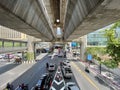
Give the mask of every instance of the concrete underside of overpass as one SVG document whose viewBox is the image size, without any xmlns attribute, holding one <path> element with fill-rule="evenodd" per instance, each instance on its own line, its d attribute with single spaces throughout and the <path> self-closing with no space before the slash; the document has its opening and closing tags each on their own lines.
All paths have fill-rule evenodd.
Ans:
<svg viewBox="0 0 120 90">
<path fill-rule="evenodd" d="M 57 26 L 61 27 L 63 33 L 62 37 L 61 37 L 63 41 L 71 41 L 96 30 L 120 20 L 120 0 L 0 0 L 0 24 L 2 25 L 16 30 L 27 34 L 41 39 L 45 41 L 55 41 L 56 39 L 56 34 L 55 30 Z M 60 19 L 60 23 L 55 23 L 56 19 Z"/>
<path fill-rule="evenodd" d="M 77 9 L 78 7 L 76 6 L 76 13 L 74 10 L 73 15 L 74 15 L 72 20 L 72 18 L 71 17 L 71 22 L 69 23 L 72 23 L 73 21 L 73 25 L 79 25 L 73 28 L 76 28 L 73 30 L 71 30 L 71 34 L 69 31 L 70 35 L 63 36 L 66 37 L 67 40 L 70 41 L 74 38 L 77 38 L 87 34 L 96 30 L 104 27 L 115 22 L 120 20 L 120 0 L 104 0 L 103 2 L 96 4 L 97 5 L 90 10 L 90 12 L 89 10 L 85 16 L 85 10 L 83 14 L 81 13 L 81 17 L 83 15 L 83 17 L 84 15 L 83 20 L 80 21 L 80 16 L 76 17 L 78 14 L 79 16 L 80 10 Z M 93 4 L 92 6 L 94 6 L 94 5 L 93 1 L 92 3 L 93 0 L 90 0 L 91 2 L 91 4 Z M 71 25 L 67 28 L 72 28 Z M 77 22 L 74 23 L 74 21 L 75 21 Z M 79 3 L 75 4 L 77 5 Z M 90 5 L 88 4 L 87 4 L 88 6 Z M 95 1 L 96 1 L 98 0 L 94 0 Z M 65 34 L 67 34 L 66 32 Z M 80 5 L 79 6 L 80 8 Z"/>
</svg>

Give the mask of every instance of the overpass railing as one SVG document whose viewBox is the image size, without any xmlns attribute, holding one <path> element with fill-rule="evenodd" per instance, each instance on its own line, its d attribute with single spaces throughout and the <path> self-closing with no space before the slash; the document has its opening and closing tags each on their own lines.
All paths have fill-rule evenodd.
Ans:
<svg viewBox="0 0 120 90">
<path fill-rule="evenodd" d="M 22 51 L 27 49 L 27 41 L 17 40 L 1 39 L 0 37 L 0 53 L 12 52 L 17 51 Z"/>
</svg>

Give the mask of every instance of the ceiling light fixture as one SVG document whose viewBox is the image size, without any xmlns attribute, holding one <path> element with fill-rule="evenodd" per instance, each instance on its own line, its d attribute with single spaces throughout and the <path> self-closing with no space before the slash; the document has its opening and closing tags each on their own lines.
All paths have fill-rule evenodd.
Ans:
<svg viewBox="0 0 120 90">
<path fill-rule="evenodd" d="M 61 21 L 58 19 L 55 21 L 58 23 Z"/>
</svg>

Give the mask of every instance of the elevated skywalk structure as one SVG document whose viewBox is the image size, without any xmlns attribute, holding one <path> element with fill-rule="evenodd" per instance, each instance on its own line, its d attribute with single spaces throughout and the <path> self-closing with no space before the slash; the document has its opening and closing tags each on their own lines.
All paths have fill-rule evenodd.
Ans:
<svg viewBox="0 0 120 90">
<path fill-rule="evenodd" d="M 1 39 L 0 40 L 0 54 L 4 53 L 15 52 L 21 52 L 27 50 L 27 42 L 25 41 L 15 40 Z"/>
<path fill-rule="evenodd" d="M 0 25 L 2 25 L 16 30 L 41 39 L 41 40 L 51 42 L 57 42 L 61 41 L 65 42 L 74 40 L 96 30 L 120 20 L 120 0 L 0 0 Z M 60 39 L 57 38 L 56 31 L 57 27 L 60 27 L 62 32 Z M 31 44 L 34 44 L 31 42 L 34 42 L 34 39 L 30 39 L 28 40 L 30 48 L 29 47 L 28 51 L 33 52 L 33 48 Z M 84 43 L 84 39 L 83 38 L 82 43 Z M 81 47 L 85 44 L 80 44 L 82 45 Z"/>
<path fill-rule="evenodd" d="M 42 0 L 0 0 L 0 24 L 16 30 L 27 34 L 33 36 L 37 38 L 39 38 L 43 39 L 47 41 L 52 41 L 54 36 L 53 37 L 52 28 L 49 22 L 48 21 L 50 20 L 48 20 L 46 15 L 44 11 L 45 11 L 43 7 Z"/>
<path fill-rule="evenodd" d="M 64 26 L 64 39 L 68 41 L 70 41 L 74 39 L 82 36 L 99 29 L 104 27 L 117 21 L 120 20 L 120 8 L 119 3 L 120 5 L 120 0 L 68 0 L 68 2 L 67 6 L 65 19 Z"/>
<path fill-rule="evenodd" d="M 117 21 L 120 20 L 120 0 L 0 0 L 0 24 L 16 30 L 41 39 L 45 41 L 55 41 L 56 35 L 56 27 L 60 26 L 63 34 L 62 37 L 61 37 L 63 41 L 72 41 L 72 40 L 87 34 Z M 59 21 L 59 23 L 55 21 L 58 19 Z"/>
</svg>

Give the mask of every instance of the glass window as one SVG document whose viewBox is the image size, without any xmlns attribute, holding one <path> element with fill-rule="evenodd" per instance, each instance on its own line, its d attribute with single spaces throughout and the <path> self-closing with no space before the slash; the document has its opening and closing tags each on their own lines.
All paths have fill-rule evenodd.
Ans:
<svg viewBox="0 0 120 90">
<path fill-rule="evenodd" d="M 4 47 L 12 47 L 13 46 L 13 42 L 5 41 L 4 43 Z"/>
</svg>

